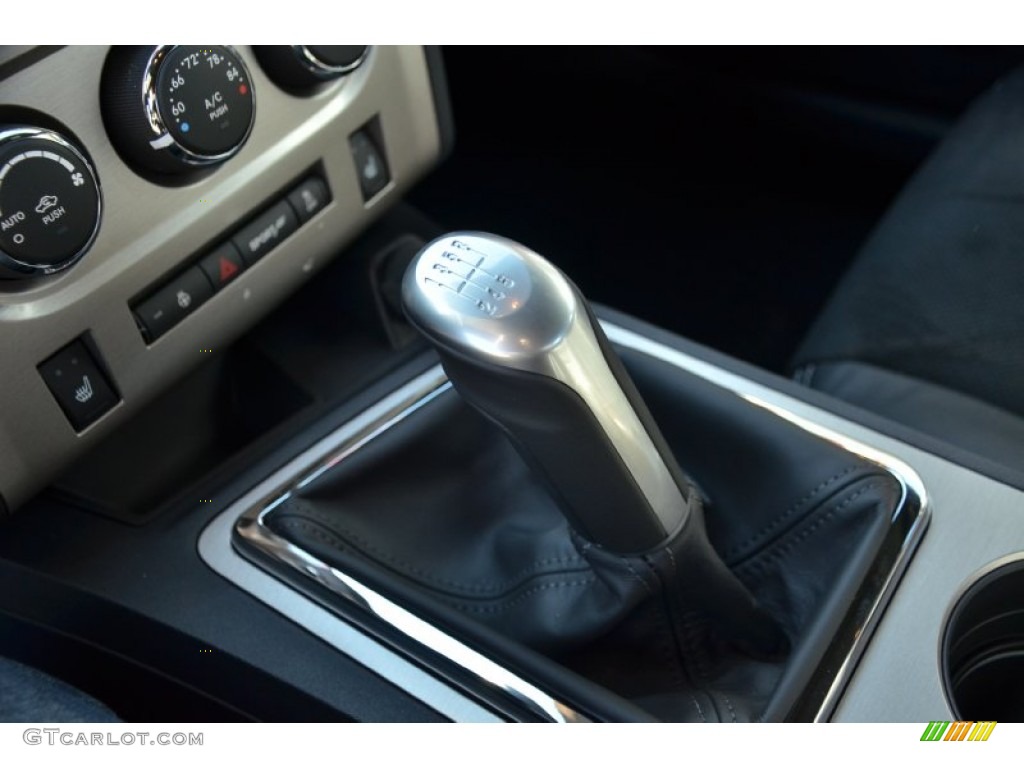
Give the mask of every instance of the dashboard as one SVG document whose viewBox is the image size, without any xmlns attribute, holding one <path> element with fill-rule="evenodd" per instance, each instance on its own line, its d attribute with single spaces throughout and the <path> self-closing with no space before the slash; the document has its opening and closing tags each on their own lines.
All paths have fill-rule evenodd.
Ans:
<svg viewBox="0 0 1024 768">
<path fill-rule="evenodd" d="M 419 47 L 285 46 L 258 51 L 248 46 L 77 46 L 53 49 L 9 46 L 0 49 L 0 168 L 0 215 L 4 228 L 0 236 L 0 392 L 0 495 L 9 510 L 19 507 L 64 468 L 212 352 L 221 349 L 318 271 L 351 239 L 440 159 L 445 143 L 434 97 L 439 77 L 436 59 Z"/>
</svg>

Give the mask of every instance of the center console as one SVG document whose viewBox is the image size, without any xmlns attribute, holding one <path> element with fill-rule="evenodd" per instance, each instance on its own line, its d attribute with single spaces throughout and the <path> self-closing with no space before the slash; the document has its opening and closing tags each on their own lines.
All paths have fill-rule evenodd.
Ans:
<svg viewBox="0 0 1024 768">
<path fill-rule="evenodd" d="M 1014 719 L 1017 696 L 985 697 L 994 681 L 1020 680 L 1023 639 L 1019 593 L 1024 480 L 873 416 L 603 306 L 591 309 L 559 272 L 498 237 L 443 232 L 397 198 L 442 155 L 450 138 L 437 51 L 376 46 L 158 47 L 5 50 L 0 161 L 31 206 L 9 207 L 0 169 L 0 210 L 11 213 L 0 294 L 4 352 L 0 492 L 11 513 L 0 528 L 0 653 L 48 670 L 98 697 L 130 720 L 873 721 Z M 401 283 L 419 264 L 456 298 L 419 310 Z M 487 273 L 487 282 L 449 281 L 454 242 L 486 250 L 469 268 Z M 24 163 L 58 166 L 61 188 L 45 195 L 15 174 Z M 88 79 L 89 105 L 79 89 L 52 90 L 53 73 L 76 68 Z M 16 248 L 56 232 L 65 248 L 44 259 Z M 557 346 L 582 328 L 587 339 L 572 355 Z M 490 260 L 493 246 L 527 261 Z M 185 118 L 200 112 L 203 131 Z"/>
</svg>

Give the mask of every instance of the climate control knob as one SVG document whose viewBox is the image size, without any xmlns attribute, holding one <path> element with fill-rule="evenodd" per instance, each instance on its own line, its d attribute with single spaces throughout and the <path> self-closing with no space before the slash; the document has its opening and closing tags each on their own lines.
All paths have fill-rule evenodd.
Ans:
<svg viewBox="0 0 1024 768">
<path fill-rule="evenodd" d="M 270 77 L 283 88 L 300 91 L 309 89 L 352 72 L 365 60 L 369 46 L 315 46 L 293 45 L 262 45 L 253 48 L 259 62 Z"/>
<path fill-rule="evenodd" d="M 64 137 L 55 132 L 35 126 L 0 126 L 0 279 L 25 278 L 57 272 L 70 266 L 84 255 L 93 242 L 98 232 L 102 206 L 100 188 L 94 171 L 82 152 Z"/>
<path fill-rule="evenodd" d="M 112 141 L 125 159 L 140 169 L 158 173 L 174 174 L 222 162 L 240 151 L 251 131 L 256 109 L 250 74 L 240 56 L 229 46 L 115 46 L 108 57 L 102 74 L 101 105 L 105 124 Z"/>
</svg>

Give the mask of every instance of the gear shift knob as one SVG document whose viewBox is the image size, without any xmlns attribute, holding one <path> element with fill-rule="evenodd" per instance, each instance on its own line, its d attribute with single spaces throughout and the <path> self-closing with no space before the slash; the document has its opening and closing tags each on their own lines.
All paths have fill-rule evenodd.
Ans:
<svg viewBox="0 0 1024 768">
<path fill-rule="evenodd" d="M 413 260 L 403 277 L 402 298 L 409 320 L 434 344 L 452 383 L 465 400 L 498 425 L 512 438 L 520 453 L 543 480 L 574 530 L 606 555 L 626 561 L 624 568 L 636 576 L 631 560 L 658 569 L 661 581 L 684 607 L 700 605 L 724 627 L 734 642 L 756 655 L 776 655 L 788 647 L 784 633 L 719 558 L 706 537 L 700 498 L 679 468 L 629 376 L 580 292 L 557 268 L 531 250 L 506 238 L 480 233 L 452 233 L 428 243 Z"/>
<path fill-rule="evenodd" d="M 410 321 L 437 346 L 450 379 L 463 397 L 503 428 L 545 480 L 577 533 L 613 553 L 634 554 L 657 548 L 684 525 L 690 512 L 688 487 L 644 405 L 580 292 L 558 269 L 530 249 L 504 238 L 477 233 L 455 233 L 430 242 L 410 265 L 403 283 L 403 299 Z"/>
<path fill-rule="evenodd" d="M 503 237 L 459 232 L 433 241 L 422 250 L 405 276 L 402 295 L 410 321 L 437 346 L 450 379 L 464 398 L 507 431 L 534 469 L 543 477 L 576 532 L 614 554 L 635 554 L 656 548 L 682 527 L 690 511 L 680 478 L 654 424 L 580 292 L 560 271 L 533 251 Z"/>
</svg>

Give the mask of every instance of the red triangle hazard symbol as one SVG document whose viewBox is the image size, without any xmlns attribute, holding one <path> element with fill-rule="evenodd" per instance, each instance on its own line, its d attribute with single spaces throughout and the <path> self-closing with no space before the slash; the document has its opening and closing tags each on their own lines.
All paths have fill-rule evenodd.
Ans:
<svg viewBox="0 0 1024 768">
<path fill-rule="evenodd" d="M 228 281 L 239 271 L 239 267 L 227 258 L 221 256 L 219 266 L 220 275 L 220 280 L 223 284 Z"/>
</svg>

